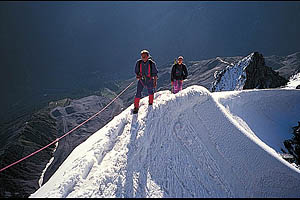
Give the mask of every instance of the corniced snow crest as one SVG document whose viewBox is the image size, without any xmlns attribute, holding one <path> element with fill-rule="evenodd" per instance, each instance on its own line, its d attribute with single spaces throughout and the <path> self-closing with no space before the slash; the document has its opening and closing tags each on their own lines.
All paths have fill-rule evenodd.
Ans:
<svg viewBox="0 0 300 200">
<path fill-rule="evenodd" d="M 212 90 L 213 92 L 218 91 L 227 91 L 238 90 L 242 90 L 245 84 L 246 80 L 246 72 L 245 70 L 249 65 L 251 61 L 254 54 L 255 53 L 251 53 L 251 54 L 245 57 L 236 64 L 234 66 L 228 65 L 225 69 L 221 71 L 216 73 L 215 76 L 216 80 L 213 83 Z"/>
</svg>

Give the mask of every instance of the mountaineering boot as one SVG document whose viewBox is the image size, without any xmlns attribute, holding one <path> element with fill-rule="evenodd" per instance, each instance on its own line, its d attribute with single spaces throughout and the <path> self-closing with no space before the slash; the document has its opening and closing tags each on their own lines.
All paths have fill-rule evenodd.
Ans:
<svg viewBox="0 0 300 200">
<path fill-rule="evenodd" d="M 149 105 L 152 105 L 153 103 L 154 95 L 152 94 L 153 95 L 149 95 Z"/>
<path fill-rule="evenodd" d="M 136 106 L 133 110 L 133 114 L 137 114 L 139 109 L 140 108 L 136 108 Z"/>
</svg>

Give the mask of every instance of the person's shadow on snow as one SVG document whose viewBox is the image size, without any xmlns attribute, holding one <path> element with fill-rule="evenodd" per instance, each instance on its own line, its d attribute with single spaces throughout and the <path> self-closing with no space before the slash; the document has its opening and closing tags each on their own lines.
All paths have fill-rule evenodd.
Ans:
<svg viewBox="0 0 300 200">
<path fill-rule="evenodd" d="M 118 180 L 116 197 L 123 197 L 127 198 L 140 197 L 146 197 L 147 174 L 148 168 L 147 162 L 142 166 L 140 165 L 142 161 L 140 156 L 141 154 L 140 152 L 144 150 L 144 148 L 142 145 L 145 135 L 141 136 L 137 139 L 137 136 L 140 125 L 138 121 L 138 114 L 134 114 L 132 118 L 130 132 L 130 140 L 127 146 L 128 147 L 127 160 L 128 162 L 126 168 L 125 177 L 126 177 L 124 186 L 122 186 L 121 179 L 119 176 Z M 148 113 L 152 111 L 152 106 L 149 106 L 145 117 L 145 121 L 148 117 Z"/>
</svg>

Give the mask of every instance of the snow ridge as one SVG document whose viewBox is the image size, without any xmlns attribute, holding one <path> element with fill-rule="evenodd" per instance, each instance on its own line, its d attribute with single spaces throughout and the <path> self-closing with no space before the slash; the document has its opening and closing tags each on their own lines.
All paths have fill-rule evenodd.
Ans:
<svg viewBox="0 0 300 200">
<path fill-rule="evenodd" d="M 212 86 L 213 90 L 214 91 L 218 92 L 219 91 L 227 91 L 238 90 L 242 90 L 245 84 L 246 80 L 246 69 L 251 61 L 254 54 L 255 53 L 251 53 L 251 54 L 245 57 L 236 64 L 232 66 L 233 65 L 228 65 L 225 69 L 221 71 L 216 73 L 215 76 L 218 80 L 214 81 Z"/>
<path fill-rule="evenodd" d="M 152 106 L 148 106 L 148 98 L 142 98 L 139 115 L 132 115 L 132 105 L 77 147 L 73 151 L 50 179 L 37 191 L 29 197 L 54 197 L 58 198 L 73 197 L 81 198 L 110 197 L 210 197 L 300 197 L 300 171 L 280 157 L 273 149 L 253 135 L 244 125 L 240 125 L 234 118 L 235 110 L 232 115 L 219 101 L 220 97 L 214 97 L 206 88 L 199 86 L 191 86 L 174 95 L 169 91 L 161 91 L 155 94 L 155 102 Z M 255 97 L 264 96 L 264 90 L 255 92 Z M 229 98 L 236 98 L 231 95 L 224 92 L 222 93 Z M 269 98 L 275 98 L 279 95 L 276 93 Z M 247 116 L 241 119 L 247 120 Z"/>
</svg>

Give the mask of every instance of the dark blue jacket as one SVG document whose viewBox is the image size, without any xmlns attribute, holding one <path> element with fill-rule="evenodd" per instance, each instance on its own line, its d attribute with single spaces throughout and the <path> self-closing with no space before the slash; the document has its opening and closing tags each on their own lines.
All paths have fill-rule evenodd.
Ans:
<svg viewBox="0 0 300 200">
<path fill-rule="evenodd" d="M 140 62 L 142 65 L 142 76 L 148 76 L 149 68 L 149 61 L 150 63 L 150 73 L 151 77 L 157 76 L 158 72 L 157 68 L 156 67 L 156 63 L 152 60 L 149 59 L 144 63 L 142 59 L 138 59 L 140 60 L 137 60 L 135 67 L 135 72 L 138 76 L 140 73 Z"/>
<path fill-rule="evenodd" d="M 181 63 L 183 64 L 180 65 L 177 63 L 172 66 L 171 77 L 171 81 L 178 80 L 183 80 L 187 78 L 188 74 L 187 68 L 185 64 Z"/>
</svg>

